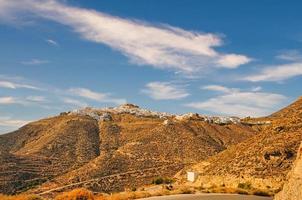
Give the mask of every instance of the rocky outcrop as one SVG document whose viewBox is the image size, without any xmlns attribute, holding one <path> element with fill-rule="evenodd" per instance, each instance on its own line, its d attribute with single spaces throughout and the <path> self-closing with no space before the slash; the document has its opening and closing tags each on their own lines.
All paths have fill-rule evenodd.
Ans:
<svg viewBox="0 0 302 200">
<path fill-rule="evenodd" d="M 302 142 L 301 144 L 298 153 L 297 159 L 293 166 L 293 168 L 291 172 L 290 172 L 288 176 L 288 180 L 285 184 L 282 191 L 276 195 L 275 200 L 298 200 L 302 199 Z"/>
</svg>

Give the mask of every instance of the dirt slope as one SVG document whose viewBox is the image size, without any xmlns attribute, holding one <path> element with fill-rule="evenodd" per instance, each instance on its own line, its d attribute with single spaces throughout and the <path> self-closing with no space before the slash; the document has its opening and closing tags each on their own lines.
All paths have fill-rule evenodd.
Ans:
<svg viewBox="0 0 302 200">
<path fill-rule="evenodd" d="M 288 175 L 288 179 L 285 184 L 281 192 L 276 195 L 275 200 L 293 200 L 302 199 L 302 178 L 301 180 L 302 174 L 302 149 L 302 142 L 301 144 L 298 153 L 297 159 L 294 164 L 293 167 L 293 168 Z"/>
<path fill-rule="evenodd" d="M 61 190 L 82 186 L 97 191 L 113 191 L 122 190 L 126 187 L 132 187 L 148 183 L 156 176 L 172 176 L 185 166 L 197 163 L 224 150 L 230 146 L 246 139 L 258 133 L 249 126 L 238 123 L 226 122 L 224 118 L 220 123 L 206 121 L 203 117 L 196 115 L 177 116 L 151 112 L 132 105 L 125 105 L 117 108 L 103 109 L 88 109 L 67 113 L 63 113 L 59 116 L 46 119 L 31 123 L 14 132 L 0 136 L 0 193 L 14 193 L 30 189 L 35 192 L 39 193 L 62 187 Z"/>
<path fill-rule="evenodd" d="M 205 161 L 193 166 L 193 169 L 199 171 L 201 176 L 200 177 L 196 184 L 200 184 L 205 185 L 209 177 L 211 177 L 211 184 L 220 185 L 228 185 L 233 187 L 237 187 L 238 183 L 251 183 L 253 187 L 256 187 L 266 189 L 280 189 L 296 157 L 296 153 L 302 138 L 302 98 L 299 98 L 297 101 L 282 110 L 264 118 L 254 119 L 245 119 L 245 123 L 253 124 L 252 126 L 260 131 L 260 133 L 212 157 Z M 256 124 L 263 124 L 261 125 L 254 125 Z"/>
</svg>

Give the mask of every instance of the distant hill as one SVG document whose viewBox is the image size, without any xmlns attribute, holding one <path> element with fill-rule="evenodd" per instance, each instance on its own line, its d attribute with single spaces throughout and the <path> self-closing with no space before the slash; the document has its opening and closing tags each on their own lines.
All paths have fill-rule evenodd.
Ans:
<svg viewBox="0 0 302 200">
<path fill-rule="evenodd" d="M 239 183 L 247 183 L 254 187 L 266 189 L 279 190 L 282 186 L 287 175 L 292 166 L 292 164 L 296 157 L 296 153 L 302 139 L 302 98 L 299 98 L 297 101 L 285 108 L 267 117 L 255 119 L 246 119 L 242 120 L 247 124 L 251 124 L 252 128 L 259 130 L 258 134 L 219 153 L 198 164 L 193 166 L 193 170 L 199 171 L 200 175 L 199 179 L 195 184 L 207 186 L 214 185 L 224 185 L 236 188 Z"/>
<path fill-rule="evenodd" d="M 127 104 L 114 108 L 107 108 L 99 109 L 87 108 L 70 112 L 62 113 L 58 116 L 40 120 L 26 125 L 17 131 L 0 136 L 0 193 L 11 194 L 29 190 L 36 193 L 55 192 L 78 187 L 85 187 L 94 191 L 100 191 L 104 192 L 117 191 L 150 183 L 152 179 L 158 176 L 172 177 L 180 170 L 187 166 L 200 162 L 236 144 L 256 135 L 259 131 L 249 125 L 241 123 L 238 118 L 207 117 L 196 114 L 174 115 L 146 110 L 131 104 Z"/>
</svg>

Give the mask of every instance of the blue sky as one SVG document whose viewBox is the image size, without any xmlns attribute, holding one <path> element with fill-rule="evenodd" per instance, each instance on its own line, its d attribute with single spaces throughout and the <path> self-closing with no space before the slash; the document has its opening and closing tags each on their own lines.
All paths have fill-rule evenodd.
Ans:
<svg viewBox="0 0 302 200">
<path fill-rule="evenodd" d="M 114 106 L 127 102 L 133 103 L 149 109 L 174 113 L 196 112 L 210 115 L 263 116 L 275 111 L 301 96 L 302 72 L 302 50 L 301 1 L 261 0 L 256 1 L 240 0 L 221 1 L 177 0 L 154 1 L 141 0 L 121 1 L 117 0 L 103 1 L 67 0 L 0 0 L 0 133 L 13 130 L 30 121 L 58 114 L 60 112 L 86 106 L 102 107 L 107 106 Z"/>
</svg>

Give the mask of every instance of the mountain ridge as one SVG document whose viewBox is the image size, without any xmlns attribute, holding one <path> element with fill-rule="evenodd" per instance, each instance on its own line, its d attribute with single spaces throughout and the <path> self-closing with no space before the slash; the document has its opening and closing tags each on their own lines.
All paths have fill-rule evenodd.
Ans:
<svg viewBox="0 0 302 200">
<path fill-rule="evenodd" d="M 2 170 L 7 172 L 0 174 L 1 192 L 14 193 L 34 188 L 40 192 L 61 186 L 122 173 L 127 174 L 128 171 L 134 171 L 134 176 L 140 174 L 136 172 L 147 170 L 149 175 L 136 182 L 131 176 L 125 179 L 122 184 L 113 184 L 105 191 L 119 191 L 125 188 L 149 183 L 158 175 L 171 177 L 185 165 L 195 163 L 219 152 L 257 133 L 256 131 L 247 125 L 239 123 L 237 118 L 204 117 L 197 114 L 173 115 L 145 110 L 131 104 L 127 104 L 115 108 L 95 109 L 89 108 L 63 113 L 57 116 L 30 123 L 14 132 L 0 136 L 0 140 L 5 142 L 0 144 L 0 149 L 5 149 L 1 154 L 1 162 Z M 102 188 L 93 189 L 101 192 Z M 11 170 L 7 170 L 10 166 L 14 166 Z M 116 181 L 124 179 L 121 177 Z M 15 184 L 14 180 L 18 180 Z"/>
<path fill-rule="evenodd" d="M 42 194 L 67 190 L 77 187 L 85 187 L 96 192 L 106 192 L 121 191 L 125 189 L 149 184 L 157 176 L 172 177 L 182 170 L 193 169 L 199 172 L 201 177 L 211 183 L 205 176 L 215 180 L 213 184 L 229 184 L 225 177 L 234 185 L 244 181 L 253 183 L 255 187 L 269 187 L 273 190 L 278 190 L 282 185 L 296 155 L 295 150 L 301 140 L 302 108 L 301 98 L 286 108 L 267 117 L 257 118 L 214 117 L 191 113 L 180 115 L 175 115 L 147 110 L 132 104 L 127 104 L 112 108 L 86 108 L 62 113 L 58 116 L 44 119 L 30 123 L 16 131 L 0 136 L 0 167 L 3 171 L 0 175 L 0 192 L 12 194 L 24 191 Z M 196 184 L 203 185 L 199 178 Z"/>
</svg>

